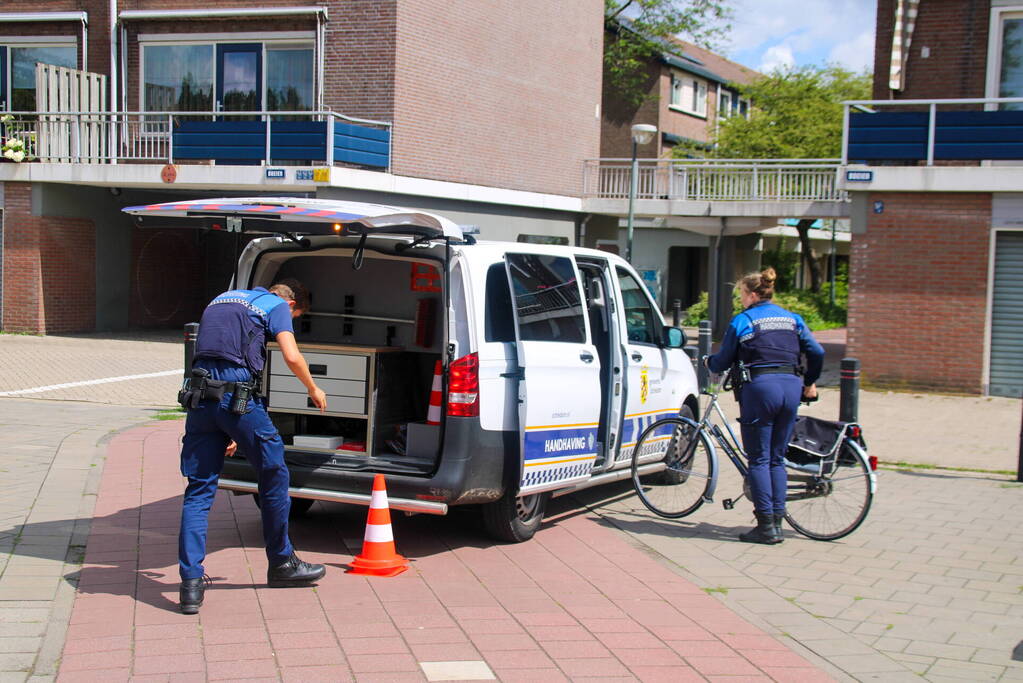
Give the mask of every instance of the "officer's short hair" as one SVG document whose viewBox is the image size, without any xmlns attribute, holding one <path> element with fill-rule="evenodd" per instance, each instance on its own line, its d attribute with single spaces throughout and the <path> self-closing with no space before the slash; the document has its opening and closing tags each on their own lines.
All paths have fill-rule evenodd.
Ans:
<svg viewBox="0 0 1023 683">
<path fill-rule="evenodd" d="M 310 308 L 310 295 L 308 290 L 299 280 L 292 278 L 286 278 L 270 287 L 268 291 L 277 295 L 286 300 L 295 301 L 295 307 L 302 311 L 308 311 Z"/>
</svg>

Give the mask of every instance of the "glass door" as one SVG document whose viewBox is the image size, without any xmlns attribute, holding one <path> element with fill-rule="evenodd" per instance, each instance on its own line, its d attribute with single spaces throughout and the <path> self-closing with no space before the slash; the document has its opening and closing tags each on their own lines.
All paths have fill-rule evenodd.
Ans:
<svg viewBox="0 0 1023 683">
<path fill-rule="evenodd" d="M 261 111 L 263 107 L 263 85 L 262 44 L 217 44 L 216 79 L 216 96 L 215 107 L 217 111 Z M 231 116 L 227 120 L 241 120 L 241 117 Z"/>
</svg>

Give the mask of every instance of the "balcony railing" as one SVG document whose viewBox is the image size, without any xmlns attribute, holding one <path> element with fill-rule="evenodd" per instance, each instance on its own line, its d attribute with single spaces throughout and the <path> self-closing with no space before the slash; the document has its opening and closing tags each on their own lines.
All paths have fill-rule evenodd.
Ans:
<svg viewBox="0 0 1023 683">
<path fill-rule="evenodd" d="M 842 163 L 901 162 L 925 161 L 929 166 L 936 160 L 971 161 L 1023 159 L 1023 98 L 970 98 L 937 100 L 865 100 L 844 102 L 843 151 Z M 1015 105 L 1014 109 L 999 109 L 1003 105 Z M 889 111 L 893 108 L 903 108 L 909 111 Z"/>
<path fill-rule="evenodd" d="M 838 188 L 839 169 L 837 159 L 779 160 L 724 159 L 706 160 L 681 160 L 646 159 L 638 161 L 638 184 L 636 199 L 665 199 L 691 201 L 845 201 L 846 193 Z M 631 159 L 596 159 L 585 161 L 584 193 L 586 197 L 606 199 L 628 199 L 631 176 Z"/>
<path fill-rule="evenodd" d="M 386 170 L 390 167 L 391 123 L 349 117 L 330 111 L 308 112 L 12 112 L 0 118 L 0 134 L 8 147 L 22 146 L 27 158 L 46 163 L 105 163 L 205 161 L 244 164 L 325 164 L 346 163 Z"/>
</svg>

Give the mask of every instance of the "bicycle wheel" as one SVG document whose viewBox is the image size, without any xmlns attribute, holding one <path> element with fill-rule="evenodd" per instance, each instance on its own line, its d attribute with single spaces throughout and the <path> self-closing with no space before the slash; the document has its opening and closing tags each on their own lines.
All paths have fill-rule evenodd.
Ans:
<svg viewBox="0 0 1023 683">
<path fill-rule="evenodd" d="M 796 531 L 814 540 L 836 540 L 853 532 L 864 520 L 871 506 L 875 485 L 875 479 L 865 454 L 859 445 L 850 439 L 846 439 L 832 463 L 825 460 L 822 475 L 789 468 L 785 518 Z"/>
<path fill-rule="evenodd" d="M 691 514 L 703 504 L 716 472 L 713 447 L 707 435 L 693 420 L 683 416 L 658 420 L 645 429 L 639 437 L 633 450 L 631 468 L 633 485 L 640 499 L 647 508 L 662 517 L 679 518 Z"/>
</svg>

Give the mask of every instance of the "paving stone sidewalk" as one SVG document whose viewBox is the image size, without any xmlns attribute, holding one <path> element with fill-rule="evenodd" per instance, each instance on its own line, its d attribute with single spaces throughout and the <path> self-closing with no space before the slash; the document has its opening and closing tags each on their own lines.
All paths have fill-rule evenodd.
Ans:
<svg viewBox="0 0 1023 683">
<path fill-rule="evenodd" d="M 311 518 L 292 525 L 292 536 L 304 559 L 328 564 L 328 574 L 315 589 L 267 589 L 258 511 L 250 497 L 219 493 L 211 514 L 207 571 L 215 580 L 198 617 L 177 612 L 176 541 L 181 482 L 175 457 L 182 426 L 178 423 L 137 428 L 116 436 L 110 445 L 58 680 L 301 680 L 410 681 L 443 680 L 561 681 L 612 680 L 674 681 L 730 679 L 822 682 L 833 678 L 795 651 L 797 644 L 779 642 L 677 573 L 575 507 L 553 517 L 529 544 L 499 545 L 486 541 L 468 516 L 393 518 L 398 550 L 412 559 L 412 569 L 392 579 L 344 574 L 342 567 L 361 549 L 366 510 L 316 504 Z"/>
</svg>

